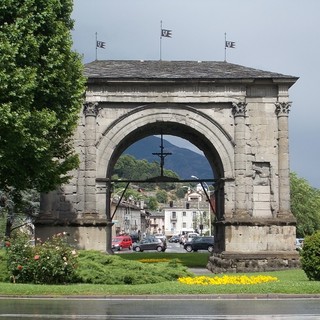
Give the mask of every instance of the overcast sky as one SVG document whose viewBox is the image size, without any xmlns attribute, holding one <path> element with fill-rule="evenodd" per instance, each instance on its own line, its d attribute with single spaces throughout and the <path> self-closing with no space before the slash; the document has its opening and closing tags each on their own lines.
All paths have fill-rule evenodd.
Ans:
<svg viewBox="0 0 320 320">
<path fill-rule="evenodd" d="M 320 135 L 320 98 L 320 0 L 90 0 L 74 0 L 74 13 L 75 25 L 73 33 L 74 49 L 82 55 L 85 63 L 95 60 L 96 55 L 95 42 L 95 33 L 98 32 L 98 40 L 106 43 L 106 49 L 97 49 L 98 60 L 108 59 L 113 60 L 160 60 L 160 20 L 163 28 L 172 30 L 172 38 L 162 38 L 162 60 L 185 60 L 220 61 L 224 60 L 224 38 L 226 32 L 228 41 L 235 41 L 236 48 L 227 50 L 227 61 L 249 67 L 301 77 L 289 91 L 292 106 L 289 117 L 290 151 L 290 167 L 299 177 L 304 178 L 314 187 L 320 188 L 320 170 L 318 165 L 320 157 L 319 141 Z"/>
</svg>

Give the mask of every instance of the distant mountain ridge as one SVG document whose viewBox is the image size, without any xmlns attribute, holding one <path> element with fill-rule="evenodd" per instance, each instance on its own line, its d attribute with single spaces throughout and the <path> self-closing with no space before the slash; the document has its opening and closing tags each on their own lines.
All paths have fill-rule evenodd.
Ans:
<svg viewBox="0 0 320 320">
<path fill-rule="evenodd" d="M 210 166 L 206 158 L 202 155 L 188 149 L 179 147 L 172 144 L 168 141 L 164 139 L 164 152 L 173 153 L 165 157 L 164 168 L 173 171 L 179 175 L 180 179 L 191 179 L 191 175 L 201 178 L 213 178 L 213 174 Z M 160 152 L 161 139 L 158 137 L 150 136 L 138 141 L 125 150 L 122 154 L 127 154 L 133 156 L 139 160 L 145 159 L 149 162 L 160 162 L 160 157 L 151 153 L 156 153 Z"/>
</svg>

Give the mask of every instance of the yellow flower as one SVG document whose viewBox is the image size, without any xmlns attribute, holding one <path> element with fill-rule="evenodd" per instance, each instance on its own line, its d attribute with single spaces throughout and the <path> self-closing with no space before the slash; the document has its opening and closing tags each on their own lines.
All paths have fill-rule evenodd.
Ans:
<svg viewBox="0 0 320 320">
<path fill-rule="evenodd" d="M 160 258 L 158 259 L 142 259 L 138 260 L 139 262 L 146 263 L 155 263 L 164 262 L 168 262 L 171 260 L 164 258 L 160 259 Z"/>
<path fill-rule="evenodd" d="M 191 285 L 221 285 L 232 284 L 239 285 L 256 284 L 270 282 L 279 280 L 275 277 L 269 276 L 260 276 L 262 275 L 254 276 L 244 276 L 246 275 L 238 276 L 227 276 L 225 275 L 221 277 L 217 276 L 213 277 L 204 276 L 192 277 L 182 277 L 177 279 L 181 283 Z"/>
</svg>

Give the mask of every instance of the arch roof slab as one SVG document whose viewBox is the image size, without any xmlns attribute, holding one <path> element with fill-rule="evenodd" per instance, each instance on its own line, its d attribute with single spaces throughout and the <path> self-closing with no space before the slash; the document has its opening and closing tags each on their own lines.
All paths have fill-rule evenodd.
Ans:
<svg viewBox="0 0 320 320">
<path fill-rule="evenodd" d="M 282 83 L 291 86 L 298 80 L 298 77 L 267 71 L 247 67 L 222 61 L 164 61 L 160 60 L 156 61 L 148 60 L 96 60 L 85 65 L 84 74 L 88 79 L 89 83 L 104 81 L 171 81 L 190 81 L 194 80 L 199 81 L 221 81 L 226 82 L 230 81 L 252 82 L 255 80 L 268 80 L 274 83 Z"/>
</svg>

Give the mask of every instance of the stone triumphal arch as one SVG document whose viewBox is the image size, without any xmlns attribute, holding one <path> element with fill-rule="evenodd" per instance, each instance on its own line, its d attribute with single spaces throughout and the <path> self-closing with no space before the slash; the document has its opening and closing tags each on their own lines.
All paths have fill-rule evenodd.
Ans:
<svg viewBox="0 0 320 320">
<path fill-rule="evenodd" d="M 295 250 L 296 222 L 290 210 L 288 120 L 290 105 L 288 90 L 297 81 L 296 77 L 258 70 L 224 62 L 154 61 L 95 61 L 85 66 L 85 74 L 88 79 L 85 100 L 74 139 L 75 147 L 80 157 L 80 167 L 73 172 L 71 181 L 54 192 L 42 195 L 41 214 L 36 223 L 36 237 L 44 238 L 56 232 L 66 231 L 75 239 L 80 248 L 106 250 L 111 239 L 111 216 L 110 209 L 111 185 L 110 181 L 113 168 L 119 156 L 128 146 L 146 136 L 162 133 L 179 136 L 188 140 L 202 150 L 211 166 L 215 180 L 216 209 L 215 226 L 215 250 L 207 266 L 214 272 L 229 271 L 281 269 L 298 266 L 298 256 Z"/>
</svg>

